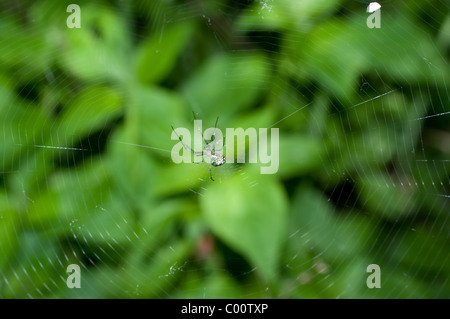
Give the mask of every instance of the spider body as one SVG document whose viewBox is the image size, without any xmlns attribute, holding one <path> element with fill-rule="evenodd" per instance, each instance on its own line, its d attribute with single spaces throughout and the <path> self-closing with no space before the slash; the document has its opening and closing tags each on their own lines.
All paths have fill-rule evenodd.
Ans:
<svg viewBox="0 0 450 319">
<path fill-rule="evenodd" d="M 219 166 L 223 165 L 226 161 L 226 159 L 224 155 L 214 153 L 210 155 L 211 163 L 211 165 L 216 167 Z"/>
<path fill-rule="evenodd" d="M 225 156 L 219 153 L 216 153 L 215 148 L 216 141 L 215 140 L 215 131 L 214 134 L 214 139 L 208 143 L 204 137 L 202 132 L 202 137 L 205 142 L 206 146 L 202 152 L 197 152 L 193 151 L 190 147 L 183 142 L 180 136 L 176 132 L 172 125 L 172 129 L 175 133 L 185 149 L 189 151 L 196 156 L 202 156 L 204 162 L 205 156 L 209 159 L 207 161 L 210 165 L 209 169 L 210 173 L 210 179 L 213 181 L 211 166 L 217 167 L 225 164 L 226 160 Z M 218 117 L 215 124 L 215 128 L 217 127 Z M 194 120 L 196 118 L 194 113 Z"/>
</svg>

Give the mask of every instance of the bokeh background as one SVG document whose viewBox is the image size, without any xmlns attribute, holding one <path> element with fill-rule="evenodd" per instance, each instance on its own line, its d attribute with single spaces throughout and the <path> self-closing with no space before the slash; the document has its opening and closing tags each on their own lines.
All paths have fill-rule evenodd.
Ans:
<svg viewBox="0 0 450 319">
<path fill-rule="evenodd" d="M 447 1 L 381 1 L 381 29 L 366 26 L 368 1 L 322 0 L 259 0 L 49 1 L 1 0 L 0 9 L 0 298 L 450 298 L 449 276 L 450 142 L 450 15 Z M 280 166 L 276 175 L 259 175 L 260 164 L 227 164 L 213 169 L 214 181 L 210 181 L 208 164 L 173 164 L 170 151 L 177 142 L 171 139 L 171 125 L 193 129 L 193 113 L 209 128 L 219 116 L 218 128 L 280 128 Z M 73 2 L 81 7 L 81 28 L 68 29 L 66 7 Z M 81 269 L 81 289 L 66 287 L 67 265 L 76 263 Z M 369 264 L 380 265 L 381 288 L 368 289 L 366 282 Z"/>
</svg>

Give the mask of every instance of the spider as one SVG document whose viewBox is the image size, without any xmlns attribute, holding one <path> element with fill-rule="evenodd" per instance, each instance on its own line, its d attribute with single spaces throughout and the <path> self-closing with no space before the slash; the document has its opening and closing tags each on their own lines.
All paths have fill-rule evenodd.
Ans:
<svg viewBox="0 0 450 319">
<path fill-rule="evenodd" d="M 210 180 L 214 181 L 212 174 L 212 166 L 216 167 L 225 164 L 226 160 L 225 156 L 219 153 L 216 153 L 215 148 L 216 141 L 215 140 L 215 130 L 213 134 L 214 139 L 208 143 L 204 137 L 202 132 L 200 132 L 204 141 L 206 145 L 203 151 L 197 152 L 193 150 L 187 145 L 183 142 L 181 138 L 176 132 L 173 126 L 171 126 L 172 130 L 177 136 L 184 148 L 196 156 L 202 156 L 202 162 L 204 159 L 204 155 L 208 156 L 210 160 L 209 173 L 210 171 Z M 216 130 L 219 117 L 217 117 L 214 128 Z M 196 120 L 195 113 L 194 114 L 194 120 Z"/>
</svg>

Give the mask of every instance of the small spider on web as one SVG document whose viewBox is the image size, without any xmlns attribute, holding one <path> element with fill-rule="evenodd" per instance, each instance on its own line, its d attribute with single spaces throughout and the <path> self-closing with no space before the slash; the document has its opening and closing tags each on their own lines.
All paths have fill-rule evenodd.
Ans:
<svg viewBox="0 0 450 319">
<path fill-rule="evenodd" d="M 226 159 L 224 155 L 216 152 L 216 145 L 217 143 L 215 135 L 218 121 L 219 117 L 217 117 L 214 128 L 213 136 L 212 134 L 213 139 L 209 142 L 205 139 L 200 129 L 200 131 L 202 138 L 205 143 L 205 147 L 204 147 L 203 151 L 197 151 L 192 150 L 189 146 L 185 144 L 180 136 L 176 132 L 173 126 L 170 126 L 182 144 L 184 148 L 196 156 L 202 156 L 202 163 L 207 155 L 209 164 L 210 180 L 214 181 L 212 174 L 212 166 L 216 167 L 225 164 Z M 194 112 L 193 114 L 195 120 L 197 120 Z"/>
</svg>

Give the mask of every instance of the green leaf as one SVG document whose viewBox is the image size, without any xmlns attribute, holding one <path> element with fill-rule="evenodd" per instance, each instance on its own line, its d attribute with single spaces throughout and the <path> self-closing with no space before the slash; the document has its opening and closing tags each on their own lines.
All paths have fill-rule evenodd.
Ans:
<svg viewBox="0 0 450 319">
<path fill-rule="evenodd" d="M 262 56 L 258 55 L 224 55 L 220 54 L 212 57 L 188 80 L 182 89 L 183 94 L 191 105 L 194 111 L 199 111 L 201 115 L 207 118 L 215 118 L 219 115 L 242 111 L 249 108 L 262 91 L 270 85 L 268 64 Z"/>
<path fill-rule="evenodd" d="M 11 169 L 15 163 L 14 159 L 21 156 L 20 155 L 28 144 L 38 144 L 43 138 L 48 131 L 49 117 L 46 113 L 35 104 L 31 102 L 27 104 L 22 100 L 14 96 L 14 89 L 11 85 L 9 80 L 0 75 L 0 112 L 1 116 L 0 127 L 0 134 L 2 138 L 0 145 L 0 152 L 2 160 L 0 165 L 0 171 L 7 171 Z"/>
<path fill-rule="evenodd" d="M 33 202 L 29 204 L 29 213 L 26 218 L 32 228 L 47 230 L 49 236 L 55 236 L 63 233 L 70 234 L 72 221 L 81 219 L 86 215 L 101 213 L 102 211 L 100 207 L 102 203 L 107 202 L 111 192 L 111 188 L 109 171 L 105 169 L 105 161 L 97 159 L 93 159 L 92 161 L 76 169 L 66 170 L 55 173 L 51 176 L 47 177 L 47 187 L 45 192 L 41 191 L 29 194 L 33 198 Z"/>
<path fill-rule="evenodd" d="M 221 272 L 214 272 L 205 279 L 203 275 L 199 275 L 198 272 L 192 272 L 188 274 L 187 279 L 183 281 L 184 285 L 177 290 L 177 293 L 173 299 L 199 299 L 203 298 L 214 299 L 220 299 L 237 298 L 235 297 L 243 294 L 234 280 L 227 273 Z"/>
<path fill-rule="evenodd" d="M 450 260 L 450 252 L 448 248 L 448 236 L 449 228 L 448 224 L 443 224 L 442 227 L 443 232 L 442 235 L 433 232 L 421 225 L 416 226 L 416 228 L 408 229 L 398 234 L 392 244 L 393 249 L 392 250 L 393 260 L 406 264 L 409 269 L 414 268 L 425 270 L 426 269 L 433 270 L 437 273 L 443 270 L 448 274 L 450 271 L 450 264 L 447 262 L 443 262 Z"/>
<path fill-rule="evenodd" d="M 194 24 L 186 22 L 176 24 L 163 28 L 161 32 L 155 33 L 149 40 L 145 41 L 137 51 L 136 73 L 139 81 L 143 83 L 154 83 L 163 79 L 174 67 L 177 59 L 194 31 Z"/>
<path fill-rule="evenodd" d="M 279 153 L 280 164 L 279 165 L 279 174 L 283 177 L 291 177 L 299 174 L 306 173 L 317 167 L 323 163 L 324 159 L 322 159 L 325 150 L 323 142 L 319 139 L 310 137 L 307 135 L 281 135 L 279 145 L 280 146 Z"/>
<path fill-rule="evenodd" d="M 62 115 L 56 127 L 57 129 L 53 136 L 58 140 L 57 145 L 52 146 L 70 146 L 75 137 L 80 138 L 92 133 L 105 127 L 107 123 L 115 119 L 121 114 L 122 108 L 122 97 L 118 90 L 101 86 L 90 87 L 81 92 L 73 104 L 66 109 Z"/>
<path fill-rule="evenodd" d="M 191 241 L 184 239 L 182 240 L 174 240 L 170 242 L 165 246 L 154 253 L 147 253 L 152 256 L 139 264 L 127 264 L 123 272 L 115 272 L 118 276 L 117 280 L 124 289 L 124 293 L 135 291 L 134 298 L 138 297 L 157 298 L 168 297 L 167 291 L 175 286 L 174 283 L 179 277 L 184 277 L 186 269 L 189 267 L 188 258 L 192 253 L 194 246 Z"/>
<path fill-rule="evenodd" d="M 149 203 L 142 209 L 142 213 L 139 220 L 139 224 L 135 227 L 135 231 L 140 238 L 140 240 L 134 242 L 133 245 L 134 249 L 129 253 L 127 260 L 130 264 L 138 263 L 148 258 L 149 251 L 154 251 L 160 247 L 161 243 L 171 240 L 174 236 L 175 229 L 181 213 L 189 207 L 189 202 L 180 200 L 170 200 L 172 201 Z"/>
<path fill-rule="evenodd" d="M 11 267 L 2 273 L 4 278 L 8 284 L 4 286 L 0 285 L 0 296 L 3 298 L 15 298 L 19 297 L 26 298 L 42 298 L 49 295 L 63 287 L 66 283 L 57 276 L 53 277 L 55 273 L 64 274 L 65 270 L 61 264 L 62 256 L 58 255 L 57 243 L 52 241 L 38 233 L 29 231 L 24 231 L 18 238 L 20 250 L 18 250 L 14 258 L 10 260 Z M 60 282 L 57 284 L 54 279 Z"/>
<path fill-rule="evenodd" d="M 154 197 L 154 190 L 159 181 L 160 175 L 160 166 L 158 166 L 153 157 L 149 155 L 149 150 L 135 145 L 129 145 L 125 143 L 135 144 L 135 141 L 125 138 L 124 130 L 120 128 L 115 131 L 110 140 L 109 151 L 109 167 L 114 174 L 112 175 L 113 181 L 122 191 L 129 205 L 139 207 L 145 207 L 148 203 L 153 201 Z"/>
<path fill-rule="evenodd" d="M 276 277 L 276 269 L 281 246 L 285 233 L 285 226 L 287 214 L 287 198 L 281 186 L 270 176 L 263 176 L 247 172 L 249 178 L 244 180 L 241 175 L 234 176 L 220 183 L 216 182 L 208 188 L 207 195 L 201 198 L 202 211 L 209 225 L 215 234 L 234 249 L 246 257 L 253 265 L 257 267 L 265 279 L 271 281 Z"/>
<path fill-rule="evenodd" d="M 382 27 L 378 29 L 368 29 L 366 23 L 366 15 L 353 16 L 350 21 L 335 19 L 322 24 L 320 28 L 316 28 L 305 40 L 300 42 L 294 63 L 307 69 L 309 74 L 320 83 L 322 87 L 333 95 L 337 95 L 341 98 L 352 100 L 361 72 L 371 72 L 392 79 L 401 83 L 420 82 L 425 84 L 432 79 L 437 85 L 445 86 L 448 80 L 449 68 L 442 59 L 442 54 L 430 40 L 428 35 L 412 21 L 404 16 L 393 17 L 385 15 L 382 19 Z M 304 80 L 302 74 L 299 80 Z"/>
<path fill-rule="evenodd" d="M 357 215 L 345 216 L 336 216 L 333 207 L 321 193 L 311 187 L 305 186 L 301 186 L 294 196 L 292 207 L 292 214 L 290 222 L 291 232 L 297 231 L 304 235 L 299 237 L 299 244 L 306 249 L 313 249 L 318 253 L 322 253 L 329 258 L 339 260 L 352 257 L 358 254 L 363 254 L 363 250 L 371 241 L 371 234 L 372 226 L 367 220 L 362 217 Z"/>
<path fill-rule="evenodd" d="M 97 6 L 93 3 L 82 7 L 82 27 L 78 29 L 69 29 L 64 26 L 56 29 L 54 36 L 62 42 L 61 45 L 64 49 L 61 54 L 58 54 L 60 65 L 70 73 L 83 80 L 88 81 L 99 81 L 112 80 L 116 82 L 122 82 L 130 80 L 130 75 L 128 62 L 127 51 L 129 44 L 126 26 L 118 16 L 104 6 Z"/>
<path fill-rule="evenodd" d="M 175 92 L 157 87 L 146 87 L 142 85 L 136 85 L 131 90 L 131 98 L 127 110 L 126 126 L 125 129 L 130 139 L 129 142 L 159 149 L 150 151 L 159 155 L 170 159 L 170 152 L 172 148 L 178 141 L 171 140 L 172 129 L 171 125 L 175 127 L 189 127 L 185 121 L 181 122 L 184 109 L 186 106 L 185 101 Z M 191 124 L 192 129 L 194 124 Z"/>
<path fill-rule="evenodd" d="M 80 218 L 76 218 L 70 225 L 71 232 L 80 242 L 91 242 L 104 245 L 111 244 L 119 245 L 119 248 L 124 248 L 124 245 L 133 243 L 136 239 L 133 230 L 134 219 L 132 215 L 131 210 L 120 198 L 118 194 L 111 194 L 111 198 L 109 201 L 96 205 L 94 209 L 90 210 L 89 214 L 84 214 Z"/>
<path fill-rule="evenodd" d="M 18 219 L 19 221 L 19 215 L 17 211 L 11 202 L 3 191 L 0 191 L 0 272 L 3 268 L 6 264 L 7 266 L 8 261 L 14 253 L 18 243 L 17 232 L 15 231 L 19 226 Z"/>
<path fill-rule="evenodd" d="M 342 0 L 305 0 L 301 1 L 283 0 L 275 1 L 255 1 L 251 10 L 245 10 L 238 20 L 237 25 L 240 30 L 250 31 L 265 29 L 282 31 L 286 29 L 290 29 L 294 28 L 299 29 L 305 32 L 315 24 L 322 20 L 317 18 L 328 14 L 338 8 L 338 4 Z"/>
<path fill-rule="evenodd" d="M 205 163 L 195 164 L 197 163 L 181 163 L 163 167 L 160 171 L 159 182 L 156 186 L 155 192 L 158 196 L 162 196 L 173 195 L 173 194 L 186 191 L 190 189 L 194 189 L 200 185 L 205 180 L 209 180 L 209 166 Z M 213 170 L 213 175 L 214 174 L 218 170 Z M 166 182 L 170 180 L 170 184 Z"/>
<path fill-rule="evenodd" d="M 380 173 L 373 172 L 360 178 L 359 182 L 356 184 L 361 197 L 361 202 L 365 203 L 365 207 L 370 211 L 391 220 L 397 220 L 401 217 L 415 212 L 415 206 L 416 202 L 415 197 L 415 190 L 414 186 L 408 186 L 406 182 L 402 184 L 390 177 Z"/>
<path fill-rule="evenodd" d="M 45 32 L 41 32 L 41 29 L 35 28 L 31 25 L 28 27 L 24 27 L 12 19 L 2 16 L 0 19 L 0 37 L 1 41 L 0 60 L 0 64 L 15 68 L 14 75 L 19 75 L 25 83 L 41 78 L 44 71 L 48 70 L 53 59 L 55 53 L 52 52 L 52 45 L 48 38 L 45 37 Z"/>
</svg>

